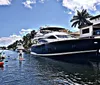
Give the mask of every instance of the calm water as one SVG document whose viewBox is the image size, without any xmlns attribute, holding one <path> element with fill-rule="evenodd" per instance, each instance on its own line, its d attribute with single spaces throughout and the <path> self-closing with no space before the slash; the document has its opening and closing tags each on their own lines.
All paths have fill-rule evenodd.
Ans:
<svg viewBox="0 0 100 85">
<path fill-rule="evenodd" d="M 24 54 L 24 61 L 20 61 L 18 58 L 18 54 L 16 52 L 10 51 L 5 51 L 7 57 L 6 58 L 4 61 L 4 67 L 2 68 L 0 68 L 0 85 L 100 85 L 100 72 L 99 68 L 100 68 L 99 62 L 90 62 L 87 64 L 83 63 L 85 64 L 74 63 L 70 63 L 58 61 L 47 58 L 40 57 L 36 57 L 31 55 Z"/>
</svg>

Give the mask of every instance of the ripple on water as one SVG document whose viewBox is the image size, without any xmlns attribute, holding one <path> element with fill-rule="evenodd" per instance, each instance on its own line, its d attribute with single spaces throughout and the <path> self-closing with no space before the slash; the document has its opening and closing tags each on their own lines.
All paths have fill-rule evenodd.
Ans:
<svg viewBox="0 0 100 85">
<path fill-rule="evenodd" d="M 92 68 L 87 65 L 81 65 L 70 63 L 66 63 L 58 61 L 57 61 L 47 58 L 36 57 L 24 54 L 25 61 L 20 61 L 18 60 L 18 56 L 16 52 L 4 51 L 8 53 L 5 55 L 9 55 L 11 57 L 6 57 L 6 59 L 4 59 L 9 61 L 5 63 L 3 71 L 0 67 L 0 85 L 91 85 L 95 84 L 96 85 L 95 82 L 96 77 L 97 73 L 95 73 L 97 70 L 94 71 L 92 66 Z M 100 79 L 99 75 L 98 78 L 99 76 L 98 80 Z"/>
</svg>

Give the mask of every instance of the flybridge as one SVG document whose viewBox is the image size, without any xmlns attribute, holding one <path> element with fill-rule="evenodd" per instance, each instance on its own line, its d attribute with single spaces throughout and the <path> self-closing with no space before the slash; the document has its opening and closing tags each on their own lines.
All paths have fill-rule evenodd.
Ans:
<svg viewBox="0 0 100 85">
<path fill-rule="evenodd" d="M 58 57 L 61 56 L 73 55 L 80 54 L 78 55 L 83 54 L 92 54 L 92 56 L 98 56 L 100 47 L 100 39 L 90 38 L 86 39 L 82 38 L 84 39 L 75 38 L 71 35 L 63 32 L 60 30 L 64 30 L 62 28 L 56 27 L 44 27 L 46 28 L 41 28 L 37 33 L 36 35 L 38 34 L 38 36 L 35 36 L 36 37 L 32 40 L 33 44 L 31 47 L 31 52 L 32 54 L 37 56 L 48 57 L 53 58 L 49 56 L 53 56 L 54 59 L 60 59 L 61 61 L 62 57 Z M 83 31 L 85 35 L 83 37 L 85 36 L 86 38 L 86 34 L 89 34 L 90 32 L 90 28 L 85 29 L 87 30 L 83 30 Z M 81 30 L 84 29 L 83 27 Z M 62 58 L 65 59 L 66 57 Z M 82 33 L 81 37 L 83 35 Z"/>
<path fill-rule="evenodd" d="M 49 30 L 56 31 L 61 30 L 65 30 L 65 28 L 57 27 L 41 27 L 41 30 Z"/>
<path fill-rule="evenodd" d="M 67 32 L 70 31 L 62 27 L 51 27 L 45 26 L 47 27 L 40 27 L 40 33 L 46 34 L 47 33 L 54 32 L 52 31 L 63 32 L 69 33 Z"/>
</svg>

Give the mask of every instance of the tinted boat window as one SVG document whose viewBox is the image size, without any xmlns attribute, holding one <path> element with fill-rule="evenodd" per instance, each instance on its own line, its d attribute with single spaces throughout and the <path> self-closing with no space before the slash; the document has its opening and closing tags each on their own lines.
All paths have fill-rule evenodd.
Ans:
<svg viewBox="0 0 100 85">
<path fill-rule="evenodd" d="M 57 35 L 58 38 L 72 38 L 72 36 L 70 35 Z"/>
<path fill-rule="evenodd" d="M 46 43 L 48 41 L 44 40 L 40 39 L 42 40 L 39 40 L 39 43 Z"/>
<path fill-rule="evenodd" d="M 51 36 L 47 37 L 47 39 L 56 39 L 56 37 L 54 36 Z"/>
</svg>

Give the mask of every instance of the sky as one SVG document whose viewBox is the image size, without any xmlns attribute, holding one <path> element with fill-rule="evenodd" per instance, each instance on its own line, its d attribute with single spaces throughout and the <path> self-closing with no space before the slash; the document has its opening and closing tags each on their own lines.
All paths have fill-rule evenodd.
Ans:
<svg viewBox="0 0 100 85">
<path fill-rule="evenodd" d="M 87 9 L 87 10 L 90 14 L 95 16 L 100 14 L 100 0 L 0 0 L 0 46 L 6 46 L 14 42 L 14 41 L 22 39 L 22 35 L 23 36 L 28 33 L 34 29 L 34 30 L 38 30 L 39 28 L 39 27 L 47 25 L 50 26 L 57 26 L 64 27 L 72 31 L 76 31 L 79 29 L 75 28 L 71 28 L 71 24 L 70 21 L 75 13 L 76 15 L 76 10 L 78 10 Z"/>
</svg>

